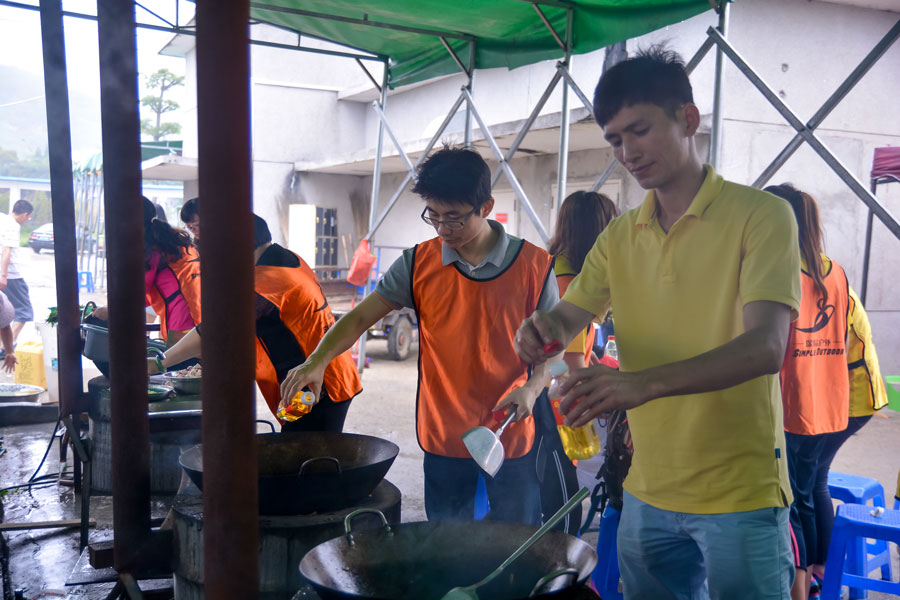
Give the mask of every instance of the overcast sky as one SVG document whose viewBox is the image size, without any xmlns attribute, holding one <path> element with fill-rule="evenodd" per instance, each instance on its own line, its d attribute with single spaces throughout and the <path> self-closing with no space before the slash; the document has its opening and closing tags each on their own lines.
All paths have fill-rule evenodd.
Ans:
<svg viewBox="0 0 900 600">
<path fill-rule="evenodd" d="M 0 64 L 12 65 L 43 77 L 40 20 L 38 11 L 0 6 Z M 96 21 L 67 17 L 63 20 L 66 39 L 66 58 L 70 91 L 76 91 L 99 98 L 99 79 L 97 29 Z M 184 61 L 179 58 L 161 56 L 157 54 L 173 34 L 142 29 L 138 29 L 137 39 L 138 51 L 138 70 L 143 75 L 149 75 L 162 67 L 181 75 L 184 75 Z M 140 3 L 174 24 L 175 18 L 175 0 L 145 0 Z M 89 14 L 96 14 L 96 0 L 68 0 L 62 5 L 65 11 Z M 179 21 L 183 25 L 193 16 L 194 4 L 181 0 L 179 6 Z M 151 23 L 164 26 L 164 23 L 138 7 L 135 15 L 139 22 Z M 41 101 L 41 98 L 17 98 L 15 102 Z M 37 0 L 19 0 L 23 3 L 37 5 Z M 169 96 L 176 101 L 181 101 L 177 92 Z M 142 79 L 140 94 L 145 95 Z"/>
</svg>

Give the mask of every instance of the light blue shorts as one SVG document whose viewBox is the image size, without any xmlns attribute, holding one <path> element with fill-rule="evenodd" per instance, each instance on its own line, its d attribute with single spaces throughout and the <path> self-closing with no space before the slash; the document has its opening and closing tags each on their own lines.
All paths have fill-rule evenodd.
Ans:
<svg viewBox="0 0 900 600">
<path fill-rule="evenodd" d="M 617 537 L 618 555 L 624 595 L 627 600 L 657 600 L 670 599 L 687 600 L 788 599 L 795 570 L 790 542 L 789 513 L 787 508 L 770 508 L 738 513 L 708 514 L 677 513 L 656 508 L 625 492 L 623 509 Z"/>
</svg>

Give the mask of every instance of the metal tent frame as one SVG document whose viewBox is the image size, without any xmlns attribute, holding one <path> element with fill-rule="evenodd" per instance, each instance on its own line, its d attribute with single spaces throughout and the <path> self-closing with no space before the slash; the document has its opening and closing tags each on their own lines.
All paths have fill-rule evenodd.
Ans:
<svg viewBox="0 0 900 600">
<path fill-rule="evenodd" d="M 143 235 L 136 200 L 140 177 L 139 137 L 134 82 L 134 29 L 143 28 L 198 36 L 198 116 L 201 164 L 206 168 L 200 182 L 206 194 L 219 198 L 216 208 L 200 209 L 208 226 L 208 259 L 204 261 L 204 321 L 209 323 L 202 350 L 208 359 L 204 372 L 204 454 L 208 461 L 209 493 L 204 495 L 205 523 L 205 575 L 207 590 L 215 597 L 252 597 L 259 582 L 255 561 L 244 560 L 258 542 L 255 491 L 242 482 L 256 482 L 255 456 L 252 450 L 252 370 L 232 367 L 236 363 L 252 365 L 252 266 L 248 258 L 252 237 L 249 221 L 250 199 L 249 92 L 246 87 L 250 44 L 381 62 L 386 68 L 375 109 L 379 118 L 368 237 L 373 236 L 415 173 L 415 166 L 400 148 L 385 117 L 389 65 L 386 56 L 316 49 L 249 40 L 250 2 L 197 1 L 197 29 L 168 23 L 164 26 L 135 23 L 134 4 L 111 0 L 98 0 L 98 17 L 62 11 L 61 0 L 40 0 L 45 63 L 57 67 L 45 70 L 54 223 L 59 224 L 56 273 L 59 315 L 61 413 L 67 417 L 82 410 L 74 202 L 62 19 L 66 16 L 98 20 L 101 40 L 101 81 L 105 155 L 119 160 L 114 173 L 106 173 L 107 214 L 118 226 L 108 231 L 110 296 L 119 308 L 110 334 L 113 371 L 117 373 L 112 394 L 114 436 L 125 452 L 114 454 L 116 566 L 122 574 L 122 592 L 139 598 L 132 579 L 153 563 L 170 540 L 149 529 L 147 417 L 145 411 L 126 409 L 130 393 L 138 392 L 146 377 L 139 340 L 143 324 L 137 251 L 128 248 Z M 563 80 L 557 201 L 565 196 L 570 89 L 589 110 L 592 104 L 570 77 L 573 5 L 551 0 L 522 0 L 531 4 L 566 55 L 509 151 L 502 153 L 477 110 L 474 92 L 475 38 L 419 28 L 416 33 L 438 36 L 468 80 L 428 147 L 429 151 L 464 101 L 466 105 L 465 141 L 470 144 L 473 118 L 499 161 L 493 183 L 504 173 L 544 240 L 548 236 L 509 164 L 556 85 Z M 726 40 L 728 4 L 719 6 L 719 26 L 708 30 L 706 40 L 687 66 L 691 71 L 715 45 L 717 58 L 710 160 L 717 162 L 721 128 L 721 70 L 726 55 L 798 133 L 754 184 L 762 185 L 803 142 L 808 143 L 870 209 L 899 239 L 900 224 L 814 134 L 814 129 L 900 35 L 898 22 L 806 124 L 801 122 Z M 408 166 L 404 182 L 381 213 L 376 215 L 385 132 L 392 140 Z M 553 6 L 568 10 L 564 35 L 559 35 L 547 20 L 540 6 Z M 466 40 L 469 45 L 469 57 L 464 63 L 446 40 Z M 615 168 L 613 160 L 592 187 L 598 189 Z M 238 539 L 245 549 L 238 557 L 226 539 Z M 36 10 L 32 5 L 0 0 L 0 5 Z M 213 175 L 220 172 L 230 173 L 228 185 Z M 241 494 L 233 482 L 242 481 Z M 235 305 L 241 316 L 235 323 Z M 231 127 L 216 127 L 225 120 Z"/>
</svg>

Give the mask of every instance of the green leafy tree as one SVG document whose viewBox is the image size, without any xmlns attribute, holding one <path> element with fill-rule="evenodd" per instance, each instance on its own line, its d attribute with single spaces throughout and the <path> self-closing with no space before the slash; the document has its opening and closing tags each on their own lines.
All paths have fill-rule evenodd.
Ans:
<svg viewBox="0 0 900 600">
<path fill-rule="evenodd" d="M 162 122 L 163 114 L 179 109 L 179 103 L 165 97 L 166 92 L 174 87 L 183 85 L 184 77 L 177 75 L 164 68 L 155 72 L 147 78 L 146 87 L 151 91 L 156 92 L 156 95 L 145 95 L 141 101 L 142 106 L 146 107 L 155 114 L 155 118 L 141 119 L 141 129 L 144 134 L 151 137 L 155 142 L 166 136 L 180 133 L 181 125 L 171 122 Z"/>
<path fill-rule="evenodd" d="M 49 161 L 46 149 L 37 150 L 32 156 L 20 160 L 16 151 L 12 150 L 8 150 L 0 147 L 0 175 L 18 177 L 49 178 Z"/>
</svg>

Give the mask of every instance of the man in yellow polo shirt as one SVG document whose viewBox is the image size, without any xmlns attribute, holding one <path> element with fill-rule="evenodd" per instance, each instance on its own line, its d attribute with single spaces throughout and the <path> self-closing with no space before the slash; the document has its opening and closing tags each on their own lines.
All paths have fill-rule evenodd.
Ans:
<svg viewBox="0 0 900 600">
<path fill-rule="evenodd" d="M 628 409 L 634 452 L 618 534 L 619 561 L 625 598 L 788 598 L 794 572 L 787 518 L 791 495 L 787 474 L 778 373 L 784 356 L 790 321 L 795 318 L 800 296 L 799 261 L 796 226 L 788 204 L 770 194 L 726 181 L 699 160 L 694 141 L 700 118 L 681 58 L 655 47 L 611 68 L 602 76 L 595 92 L 594 113 L 617 158 L 648 193 L 642 205 L 613 221 L 599 237 L 559 305 L 527 319 L 516 334 L 516 349 L 525 362 L 536 364 L 544 360 L 543 345 L 555 339 L 564 344 L 612 305 L 621 371 L 595 365 L 572 373 L 562 407 L 571 426 L 579 426 L 611 409 Z"/>
</svg>

